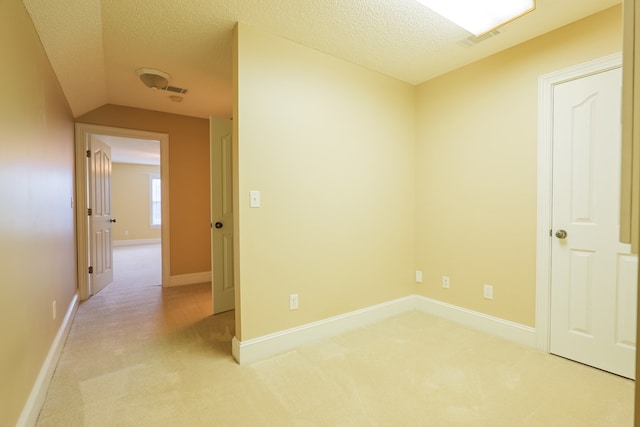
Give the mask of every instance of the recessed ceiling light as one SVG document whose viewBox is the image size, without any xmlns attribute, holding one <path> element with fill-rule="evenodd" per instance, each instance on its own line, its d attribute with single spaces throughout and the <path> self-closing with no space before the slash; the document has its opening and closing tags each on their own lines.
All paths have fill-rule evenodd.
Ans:
<svg viewBox="0 0 640 427">
<path fill-rule="evenodd" d="M 419 2 L 478 37 L 494 29 L 514 20 L 535 9 L 535 0 L 418 0 Z"/>
</svg>

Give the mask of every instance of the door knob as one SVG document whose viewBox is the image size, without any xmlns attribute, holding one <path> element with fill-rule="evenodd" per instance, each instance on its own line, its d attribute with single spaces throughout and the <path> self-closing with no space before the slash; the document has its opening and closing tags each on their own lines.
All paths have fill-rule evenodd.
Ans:
<svg viewBox="0 0 640 427">
<path fill-rule="evenodd" d="M 560 239 L 565 239 L 567 236 L 567 232 L 564 230 L 558 230 L 555 234 L 556 237 Z"/>
<path fill-rule="evenodd" d="M 116 219 L 110 219 L 111 224 L 112 223 L 116 223 Z"/>
<path fill-rule="evenodd" d="M 223 227 L 223 224 L 220 222 L 216 222 L 215 224 L 215 228 L 218 229 L 219 229 Z"/>
</svg>

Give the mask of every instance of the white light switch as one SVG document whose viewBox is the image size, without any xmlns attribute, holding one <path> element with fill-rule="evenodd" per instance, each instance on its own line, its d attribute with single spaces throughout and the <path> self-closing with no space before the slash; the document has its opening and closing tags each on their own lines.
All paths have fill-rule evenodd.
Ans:
<svg viewBox="0 0 640 427">
<path fill-rule="evenodd" d="M 253 208 L 257 208 L 261 206 L 261 200 L 260 191 L 255 190 L 251 190 L 250 193 L 250 207 Z"/>
</svg>

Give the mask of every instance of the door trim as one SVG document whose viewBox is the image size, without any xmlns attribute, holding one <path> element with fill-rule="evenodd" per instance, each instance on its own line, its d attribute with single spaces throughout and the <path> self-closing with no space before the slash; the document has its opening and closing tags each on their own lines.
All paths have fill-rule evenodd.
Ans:
<svg viewBox="0 0 640 427">
<path fill-rule="evenodd" d="M 169 193 L 169 138 L 168 134 L 80 123 L 75 123 L 75 153 L 76 165 L 75 169 L 76 191 L 76 203 L 77 269 L 78 291 L 80 300 L 86 300 L 90 294 L 90 280 L 88 272 L 89 262 L 89 240 L 87 218 L 86 212 L 88 204 L 87 171 L 86 152 L 88 148 L 89 136 L 93 134 L 100 134 L 143 139 L 160 140 L 160 174 L 163 184 L 161 188 L 162 203 L 161 208 L 162 219 L 161 232 L 162 287 L 169 285 L 170 274 Z"/>
<path fill-rule="evenodd" d="M 616 53 L 601 58 L 540 76 L 538 80 L 538 146 L 537 199 L 536 278 L 536 310 L 535 315 L 536 347 L 540 350 L 548 353 L 550 348 L 550 329 L 551 255 L 551 239 L 549 234 L 552 222 L 552 149 L 553 127 L 553 96 L 554 86 L 570 81 L 622 67 L 622 53 Z"/>
</svg>

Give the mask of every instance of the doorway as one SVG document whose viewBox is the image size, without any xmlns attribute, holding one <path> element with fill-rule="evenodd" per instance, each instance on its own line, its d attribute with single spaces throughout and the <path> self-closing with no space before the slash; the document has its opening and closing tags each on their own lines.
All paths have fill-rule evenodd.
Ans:
<svg viewBox="0 0 640 427">
<path fill-rule="evenodd" d="M 113 253 L 113 284 L 126 287 L 133 287 L 159 285 L 162 283 L 161 270 L 161 226 L 162 222 L 161 207 L 162 202 L 161 193 L 162 182 L 160 176 L 160 144 L 159 140 L 132 138 L 109 135 L 92 135 L 96 139 L 110 147 L 112 168 L 111 173 L 111 195 L 113 223 L 111 229 Z"/>
<path fill-rule="evenodd" d="M 617 54 L 543 76 L 539 80 L 538 226 L 536 327 L 539 349 L 618 374 L 633 378 L 635 362 L 635 287 L 637 272 L 637 257 L 629 255 L 629 247 L 618 242 L 619 227 L 620 105 L 620 77 L 621 55 Z"/>
<path fill-rule="evenodd" d="M 121 220 L 122 228 L 118 224 L 116 211 L 113 215 L 115 230 L 111 230 L 111 235 L 115 231 L 119 233 L 116 237 L 116 248 L 130 246 L 128 243 L 158 244 L 161 265 L 160 282 L 165 287 L 169 282 L 169 216 L 168 189 L 169 185 L 168 144 L 168 135 L 158 133 L 77 123 L 76 128 L 76 198 L 78 253 L 78 282 L 80 298 L 84 300 L 95 294 L 95 288 L 90 271 L 92 255 L 92 249 L 88 213 L 90 193 L 88 179 L 87 152 L 93 139 L 99 139 L 114 147 L 114 163 L 119 170 L 119 165 L 134 161 L 150 163 L 153 156 L 157 157 L 158 167 L 150 167 L 148 173 L 143 177 L 148 186 L 150 200 L 153 200 L 153 179 L 157 177 L 160 191 L 155 194 L 158 203 L 154 208 L 159 208 L 154 219 L 153 209 L 150 205 L 149 228 L 153 228 L 155 219 L 160 238 L 153 237 L 141 238 L 139 234 L 131 235 L 135 231 L 128 226 L 131 222 Z M 152 146 L 157 145 L 157 154 L 153 155 L 143 148 Z M 139 254 L 145 259 L 153 259 L 153 251 Z M 129 240 L 124 237 L 135 237 Z M 123 172 L 130 168 L 124 167 Z M 141 170 L 145 167 L 135 167 Z M 117 244 L 118 240 L 124 244 Z M 118 255 L 114 262 L 118 262 Z"/>
</svg>

